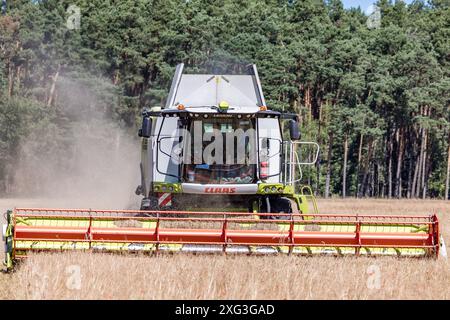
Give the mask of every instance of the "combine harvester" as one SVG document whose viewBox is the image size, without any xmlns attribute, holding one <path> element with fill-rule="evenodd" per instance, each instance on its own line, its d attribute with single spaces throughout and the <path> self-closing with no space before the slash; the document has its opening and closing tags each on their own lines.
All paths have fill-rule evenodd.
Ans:
<svg viewBox="0 0 450 320">
<path fill-rule="evenodd" d="M 165 108 L 144 109 L 142 125 L 138 136 L 142 137 L 141 182 L 135 193 L 143 196 L 140 210 L 96 210 L 17 208 L 7 213 L 7 224 L 3 231 L 6 249 L 5 262 L 7 269 L 12 269 L 15 260 L 26 257 L 30 251 L 87 250 L 107 252 L 167 252 L 267 254 L 284 254 L 380 255 L 436 257 L 445 251 L 436 216 L 356 215 L 319 214 L 314 196 L 309 187 L 301 184 L 303 166 L 316 164 L 320 147 L 314 142 L 301 141 L 297 116 L 270 110 L 266 106 L 256 66 L 250 65 L 245 75 L 184 74 L 181 63 L 177 67 Z"/>
</svg>

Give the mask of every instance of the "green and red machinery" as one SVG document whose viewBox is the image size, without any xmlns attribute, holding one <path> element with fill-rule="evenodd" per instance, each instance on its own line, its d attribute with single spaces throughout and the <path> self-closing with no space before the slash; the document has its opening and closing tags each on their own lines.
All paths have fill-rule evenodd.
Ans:
<svg viewBox="0 0 450 320">
<path fill-rule="evenodd" d="M 312 255 L 317 254 L 377 256 L 381 255 L 437 257 L 445 252 L 437 215 L 355 215 L 319 214 L 314 196 L 310 188 L 301 184 L 303 166 L 312 165 L 318 160 L 319 148 L 315 142 L 301 141 L 297 116 L 270 110 L 266 106 L 256 66 L 250 65 L 246 74 L 183 74 L 184 65 L 180 63 L 176 70 L 165 108 L 145 109 L 142 115 L 141 138 L 141 182 L 135 193 L 142 196 L 140 210 L 118 210 L 17 208 L 8 212 L 3 232 L 5 244 L 5 263 L 8 269 L 12 268 L 15 261 L 26 256 L 33 251 L 83 250 L 109 252 L 189 252 L 235 254 L 287 254 Z"/>
</svg>

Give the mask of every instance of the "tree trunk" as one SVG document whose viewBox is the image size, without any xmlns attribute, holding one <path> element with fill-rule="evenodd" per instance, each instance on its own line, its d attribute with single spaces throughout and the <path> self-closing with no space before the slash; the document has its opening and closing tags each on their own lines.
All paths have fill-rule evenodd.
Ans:
<svg viewBox="0 0 450 320">
<path fill-rule="evenodd" d="M 11 98 L 13 94 L 14 79 L 13 68 L 11 64 L 11 62 L 9 62 L 8 71 L 8 97 Z"/>
<path fill-rule="evenodd" d="M 417 160 L 416 158 L 416 161 L 413 178 L 411 190 L 411 192 L 410 196 L 413 198 L 417 197 L 416 196 L 416 189 L 418 177 L 418 173 L 420 165 L 420 155 Z"/>
<path fill-rule="evenodd" d="M 368 153 L 363 170 L 363 176 L 361 184 L 361 195 L 365 195 L 367 190 L 368 190 L 368 179 L 370 172 L 370 161 L 372 157 L 373 152 L 376 146 L 376 142 L 377 141 L 372 138 L 370 143 L 369 144 Z M 374 186 L 372 189 L 372 194 L 374 191 Z M 375 174 L 376 173 L 373 173 L 373 179 Z"/>
<path fill-rule="evenodd" d="M 427 161 L 427 148 L 428 134 L 428 130 L 425 130 L 425 138 L 424 149 L 422 166 L 422 188 L 421 186 L 422 194 L 422 198 L 425 199 L 426 195 L 427 188 L 427 184 L 428 180 L 426 176 L 426 171 L 427 165 L 426 167 Z"/>
<path fill-rule="evenodd" d="M 422 172 L 424 159 L 423 158 L 424 154 L 425 142 L 425 130 L 423 127 L 421 130 L 421 141 L 419 157 L 418 164 L 417 181 L 415 191 L 415 196 L 416 198 L 420 196 L 420 194 L 422 183 L 422 179 L 423 175 Z"/>
<path fill-rule="evenodd" d="M 416 198 L 417 192 L 417 188 L 419 176 L 420 166 L 421 154 L 421 150 L 422 142 L 421 140 L 420 146 L 420 150 L 415 160 L 415 166 L 412 184 L 411 191 L 411 197 Z M 424 129 L 420 129 L 419 132 L 420 132 L 419 135 L 422 136 L 422 130 Z"/>
<path fill-rule="evenodd" d="M 20 66 L 18 66 L 16 73 L 16 78 L 15 82 L 16 84 L 15 88 L 17 92 L 20 92 L 21 81 L 20 78 L 22 67 Z"/>
<path fill-rule="evenodd" d="M 342 191 L 342 197 L 345 198 L 346 196 L 346 184 L 347 166 L 348 148 L 348 136 L 349 135 L 345 134 L 344 143 L 344 154 L 343 171 L 342 176 L 343 174 Z"/>
<path fill-rule="evenodd" d="M 47 105 L 48 107 L 51 106 L 54 100 L 54 98 L 56 86 L 57 81 L 59 76 L 60 70 L 60 66 L 59 64 L 57 70 L 55 74 L 52 78 L 52 85 L 51 87 L 49 96 L 47 101 Z"/>
<path fill-rule="evenodd" d="M 360 195 L 360 186 L 361 188 L 360 179 L 360 166 L 362 155 L 362 150 L 364 135 L 362 134 L 360 134 L 359 148 L 358 153 L 358 157 L 356 174 L 357 184 L 356 193 L 356 197 L 359 197 Z"/>
<path fill-rule="evenodd" d="M 307 117 L 308 123 L 311 123 L 312 114 L 311 103 L 311 92 L 309 85 L 308 85 L 305 90 L 305 95 L 304 102 L 305 106 L 308 110 L 308 114 Z"/>
<path fill-rule="evenodd" d="M 332 155 L 333 137 L 333 133 L 330 133 L 329 136 L 329 141 L 327 159 L 327 167 L 326 172 L 327 170 L 326 177 L 325 194 L 325 198 L 328 198 L 330 194 L 330 189 L 331 169 L 332 169 L 331 162 Z"/>
<path fill-rule="evenodd" d="M 408 167 L 408 174 L 407 191 L 407 195 L 406 195 L 409 200 L 411 197 L 412 185 L 413 171 L 413 162 L 412 157 L 409 158 Z"/>
<path fill-rule="evenodd" d="M 403 131 L 404 130 L 401 129 L 397 130 L 398 151 L 397 165 L 396 176 L 396 182 L 395 187 L 396 185 L 395 195 L 397 198 L 401 198 L 402 194 L 401 177 L 402 161 L 403 157 Z"/>
<path fill-rule="evenodd" d="M 447 169 L 446 180 L 444 198 L 445 200 L 449 200 L 450 179 L 450 134 L 449 132 L 448 139 L 447 158 Z"/>
<path fill-rule="evenodd" d="M 113 85 L 118 85 L 120 77 L 120 74 L 118 70 L 117 69 L 114 73 L 113 81 Z"/>
<path fill-rule="evenodd" d="M 373 169 L 371 173 L 369 169 L 370 175 L 370 187 L 371 185 L 370 192 L 370 196 L 372 197 L 374 196 L 375 184 L 375 176 L 374 171 Z M 372 168 L 372 165 L 371 166 Z"/>
<path fill-rule="evenodd" d="M 315 190 L 314 192 L 316 196 L 320 191 L 320 187 L 321 165 L 322 152 L 319 150 L 318 158 L 316 164 L 316 178 Z M 320 146 L 322 142 L 321 136 L 322 124 L 322 112 L 321 110 L 319 114 L 318 125 L 318 137 L 317 141 Z"/>
<path fill-rule="evenodd" d="M 378 172 L 378 167 L 375 161 L 373 164 L 373 168 L 374 182 L 374 186 L 373 195 L 374 197 L 378 197 L 379 195 L 379 189 Z"/>
<path fill-rule="evenodd" d="M 393 135 L 389 134 L 389 140 L 388 144 L 389 148 L 388 163 L 388 198 L 391 198 L 392 196 L 392 151 L 393 147 L 392 136 Z"/>
</svg>

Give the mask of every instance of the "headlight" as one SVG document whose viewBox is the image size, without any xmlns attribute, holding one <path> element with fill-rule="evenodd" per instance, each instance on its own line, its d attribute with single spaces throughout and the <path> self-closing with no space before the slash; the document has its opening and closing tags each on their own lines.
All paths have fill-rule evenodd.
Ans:
<svg viewBox="0 0 450 320">
<path fill-rule="evenodd" d="M 276 192 L 277 190 L 277 189 L 274 185 L 271 189 L 272 192 Z"/>
<path fill-rule="evenodd" d="M 264 190 L 265 193 L 268 193 L 270 191 L 269 187 L 265 187 Z"/>
</svg>

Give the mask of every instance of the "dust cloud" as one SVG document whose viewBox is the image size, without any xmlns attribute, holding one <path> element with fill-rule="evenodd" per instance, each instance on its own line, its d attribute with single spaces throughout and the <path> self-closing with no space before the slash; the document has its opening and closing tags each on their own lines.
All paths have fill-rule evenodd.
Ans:
<svg viewBox="0 0 450 320">
<path fill-rule="evenodd" d="M 31 129 L 31 134 L 22 142 L 15 172 L 15 190 L 19 197 L 47 198 L 67 207 L 126 209 L 138 209 L 139 198 L 133 193 L 139 182 L 139 142 L 134 129 L 130 129 L 112 117 L 117 106 L 117 96 L 107 81 L 98 80 L 87 82 L 60 76 L 57 87 L 57 120 L 37 125 Z"/>
</svg>

